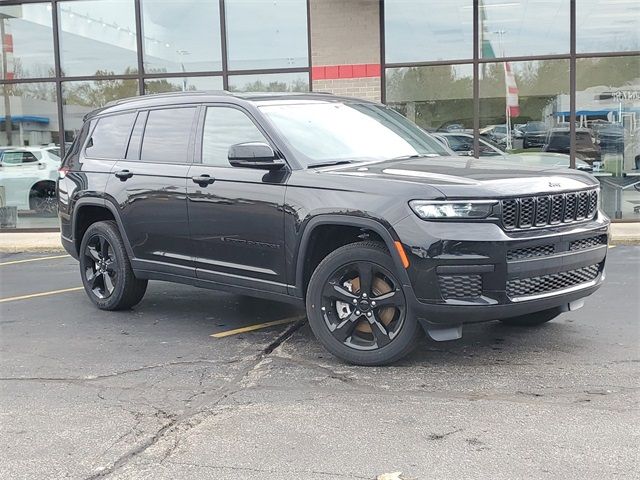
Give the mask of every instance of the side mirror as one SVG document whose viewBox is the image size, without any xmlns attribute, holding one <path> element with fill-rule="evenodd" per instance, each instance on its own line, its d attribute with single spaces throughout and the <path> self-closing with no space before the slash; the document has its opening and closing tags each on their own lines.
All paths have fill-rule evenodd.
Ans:
<svg viewBox="0 0 640 480">
<path fill-rule="evenodd" d="M 230 164 L 235 167 L 239 167 L 270 170 L 277 170 L 282 168 L 285 164 L 283 159 L 278 158 L 271 146 L 265 143 L 257 142 L 251 142 L 232 145 L 228 149 L 228 159 Z"/>
</svg>

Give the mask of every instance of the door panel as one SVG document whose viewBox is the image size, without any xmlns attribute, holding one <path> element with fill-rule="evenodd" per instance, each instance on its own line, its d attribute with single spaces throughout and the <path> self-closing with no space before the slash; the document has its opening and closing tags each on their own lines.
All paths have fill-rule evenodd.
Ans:
<svg viewBox="0 0 640 480">
<path fill-rule="evenodd" d="M 191 236 L 197 257 L 195 261 L 198 278 L 222 282 L 227 277 L 231 283 L 240 283 L 250 287 L 252 282 L 242 282 L 242 277 L 255 280 L 260 287 L 270 290 L 284 291 L 284 254 L 283 227 L 284 217 L 282 207 L 284 201 L 286 172 L 267 172 L 258 170 L 214 167 L 195 164 L 191 169 L 187 180 L 188 204 Z M 192 181 L 191 177 L 197 177 L 207 174 L 216 180 L 204 187 Z"/>
<path fill-rule="evenodd" d="M 107 191 L 112 194 L 118 206 L 123 225 L 136 259 L 160 263 L 154 266 L 150 263 L 149 267 L 166 271 L 161 264 L 179 266 L 179 274 L 193 275 L 193 263 L 189 249 L 190 241 L 186 197 L 186 181 L 189 165 L 143 163 L 138 161 L 119 161 L 114 167 Z M 132 176 L 123 180 L 115 176 L 122 171 L 128 171 Z"/>
</svg>

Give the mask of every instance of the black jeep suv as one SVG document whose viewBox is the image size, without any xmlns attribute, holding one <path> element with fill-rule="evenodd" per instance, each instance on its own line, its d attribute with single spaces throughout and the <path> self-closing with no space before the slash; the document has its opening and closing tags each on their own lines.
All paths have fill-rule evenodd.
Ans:
<svg viewBox="0 0 640 480">
<path fill-rule="evenodd" d="M 233 95 L 227 93 L 193 92 L 141 97 L 116 102 L 90 114 L 60 169 L 58 193 L 63 245 L 78 261 L 87 294 L 101 310 L 128 309 L 141 301 L 150 278 L 304 304 L 313 333 L 330 352 L 347 361 L 365 365 L 390 363 L 409 353 L 424 329 L 435 340 L 460 339 L 463 323 L 497 319 L 514 325 L 533 325 L 551 320 L 562 312 L 580 307 L 583 298 L 594 292 L 603 281 L 609 221 L 598 209 L 598 182 L 589 174 L 568 170 L 539 170 L 505 162 L 458 157 L 401 115 L 380 104 L 322 94 L 271 94 Z"/>
</svg>

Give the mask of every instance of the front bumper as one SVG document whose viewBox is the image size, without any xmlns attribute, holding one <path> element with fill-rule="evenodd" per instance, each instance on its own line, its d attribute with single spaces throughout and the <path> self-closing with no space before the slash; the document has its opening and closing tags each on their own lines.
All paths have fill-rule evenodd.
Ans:
<svg viewBox="0 0 640 480">
<path fill-rule="evenodd" d="M 597 290 L 604 279 L 604 267 L 607 251 L 609 219 L 599 213 L 594 220 L 576 224 L 514 232 L 506 232 L 494 223 L 425 222 L 414 215 L 407 217 L 394 226 L 409 258 L 408 281 L 404 289 L 412 311 L 424 324 L 436 327 L 455 326 L 467 323 L 512 317 L 554 308 L 568 309 L 569 305 Z"/>
</svg>

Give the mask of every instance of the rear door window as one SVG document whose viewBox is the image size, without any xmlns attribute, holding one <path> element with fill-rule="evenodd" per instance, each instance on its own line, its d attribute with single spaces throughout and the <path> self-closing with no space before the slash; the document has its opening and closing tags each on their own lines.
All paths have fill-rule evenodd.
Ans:
<svg viewBox="0 0 640 480">
<path fill-rule="evenodd" d="M 143 138 L 140 157 L 141 160 L 151 162 L 180 163 L 187 163 L 189 156 L 188 152 L 190 136 L 192 132 L 196 109 L 195 107 L 160 109 L 149 111 Z"/>
<path fill-rule="evenodd" d="M 25 164 L 34 163 L 38 161 L 38 158 L 31 152 L 27 152 L 20 151 L 16 152 L 4 152 L 2 155 L 2 163 L 6 166 L 20 165 Z"/>
<path fill-rule="evenodd" d="M 136 112 L 128 113 L 103 117 L 99 119 L 95 128 L 93 131 L 85 149 L 86 156 L 96 158 L 112 159 L 116 160 L 124 157 L 133 123 L 136 115 Z"/>
</svg>

